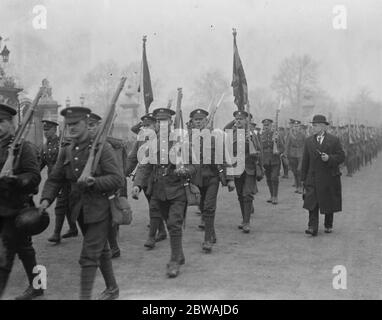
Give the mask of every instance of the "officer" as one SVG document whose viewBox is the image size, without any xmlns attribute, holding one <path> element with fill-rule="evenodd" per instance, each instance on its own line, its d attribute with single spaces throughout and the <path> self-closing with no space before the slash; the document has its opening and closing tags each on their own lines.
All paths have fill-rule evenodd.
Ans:
<svg viewBox="0 0 382 320">
<path fill-rule="evenodd" d="M 151 195 L 150 202 L 150 219 L 157 219 L 159 225 L 159 220 L 163 218 L 166 222 L 170 237 L 171 253 L 171 257 L 167 267 L 167 276 L 171 278 L 178 276 L 181 265 L 185 263 L 185 259 L 182 244 L 182 228 L 187 207 L 187 199 L 184 184 L 187 178 L 191 177 L 195 172 L 195 168 L 190 164 L 181 166 L 177 166 L 170 161 L 169 154 L 164 146 L 166 143 L 170 151 L 173 144 L 169 139 L 169 136 L 159 136 L 158 142 L 159 148 L 157 164 L 139 164 L 136 174 L 132 193 L 133 198 L 137 198 L 143 187 L 147 185 L 147 193 Z M 157 121 L 157 132 L 161 124 L 168 127 L 168 132 L 172 122 L 171 117 L 176 113 L 172 110 L 167 108 L 158 108 L 152 112 Z"/>
<path fill-rule="evenodd" d="M 154 134 L 156 127 L 156 119 L 151 112 L 141 117 L 141 123 L 140 130 L 147 130 L 148 135 L 146 136 L 144 141 L 137 140 L 134 144 L 132 149 L 129 153 L 127 158 L 127 162 L 125 175 L 130 176 L 136 168 L 139 162 L 138 158 L 138 154 L 139 150 L 144 143 L 150 139 L 149 130 Z M 144 245 L 146 248 L 151 249 L 155 248 L 155 243 L 167 239 L 167 234 L 165 226 L 163 219 L 157 219 L 156 217 L 152 219 L 150 217 L 149 231 L 148 238 Z M 149 204 L 151 195 L 147 193 L 147 185 L 142 185 L 142 189 Z M 134 175 L 133 178 L 134 181 Z"/>
<path fill-rule="evenodd" d="M 123 140 L 114 138 L 108 136 L 107 141 L 112 147 L 115 152 L 117 163 L 123 175 L 124 167 L 126 164 L 127 158 L 126 145 Z M 110 228 L 108 238 L 112 256 L 112 258 L 120 257 L 121 254 L 117 239 L 119 232 L 119 225 L 111 225 Z M 92 112 L 89 117 L 88 126 L 89 131 L 91 138 L 94 138 L 96 135 L 102 119 L 100 116 Z M 121 190 L 120 195 L 127 197 L 127 181 L 125 181 L 124 186 Z"/>
<path fill-rule="evenodd" d="M 265 170 L 265 174 L 267 182 L 271 197 L 267 202 L 276 205 L 278 201 L 279 176 L 281 163 L 280 154 L 284 152 L 284 146 L 281 140 L 277 135 L 277 133 L 272 130 L 272 126 L 273 120 L 269 119 L 265 119 L 262 121 L 263 127 L 263 131 L 261 135 L 261 141 L 263 149 L 263 165 Z M 274 140 L 278 141 L 277 142 L 277 152 L 274 152 Z"/>
<path fill-rule="evenodd" d="M 216 236 L 214 224 L 219 183 L 221 181 L 224 186 L 228 184 L 231 192 L 234 188 L 234 183 L 232 179 L 227 180 L 223 164 L 215 164 L 215 139 L 211 135 L 211 141 L 205 143 L 210 143 L 210 157 L 208 160 L 204 152 L 206 148 L 203 148 L 205 141 L 203 136 L 193 136 L 192 131 L 191 130 L 189 136 L 191 140 L 192 150 L 191 155 L 200 155 L 199 164 L 194 164 L 197 173 L 193 176 L 192 183 L 199 187 L 201 195 L 201 200 L 200 207 L 204 225 L 204 241 L 202 244 L 202 248 L 205 253 L 210 253 L 212 250 L 212 244 L 216 242 Z M 193 129 L 202 130 L 206 128 L 209 113 L 203 109 L 198 108 L 190 112 L 191 125 Z M 200 144 L 195 143 L 194 139 L 200 139 Z"/>
<path fill-rule="evenodd" d="M 106 286 L 99 299 L 104 300 L 116 299 L 120 293 L 114 276 L 109 245 L 107 240 L 111 222 L 111 215 L 109 197 L 123 187 L 123 179 L 112 147 L 106 142 L 103 147 L 99 163 L 93 176 L 85 177 L 84 182 L 78 181 L 87 162 L 93 141 L 88 130 L 88 124 L 90 109 L 82 107 L 68 107 L 60 112 L 65 118 L 65 124 L 67 125 L 69 137 L 72 141 L 64 146 L 59 158 L 44 186 L 41 197 L 40 209 L 46 209 L 53 201 L 64 184 L 70 182 L 70 192 L 69 203 L 71 215 L 71 221 L 78 221 L 80 227 L 83 234 L 83 240 L 81 256 L 79 262 L 81 266 L 81 284 L 80 299 L 91 299 L 92 290 L 98 266 L 101 270 Z"/>
<path fill-rule="evenodd" d="M 26 207 L 34 207 L 33 194 L 37 194 L 39 184 L 41 180 L 38 160 L 35 147 L 30 142 L 24 141 L 15 149 L 15 159 L 13 165 L 13 175 L 0 177 L 0 299 L 5 290 L 13 264 L 16 253 L 22 263 L 28 278 L 29 285 L 25 292 L 16 298 L 18 300 L 29 300 L 37 297 L 43 295 L 43 289 L 33 289 L 33 281 L 34 277 L 33 270 L 36 265 L 36 256 L 31 237 L 18 232 L 15 223 L 15 218 L 22 209 Z M 2 169 L 8 156 L 8 148 L 14 137 L 15 129 L 12 118 L 16 115 L 16 111 L 11 107 L 4 104 L 0 104 L 0 169 Z"/>
<path fill-rule="evenodd" d="M 227 176 L 230 178 L 234 178 L 234 183 L 240 206 L 242 218 L 242 223 L 237 227 L 245 233 L 250 233 L 250 221 L 251 213 L 255 211 L 253 205 L 254 195 L 258 192 L 256 180 L 256 165 L 258 161 L 261 167 L 261 146 L 259 141 L 255 135 L 251 135 L 250 130 L 246 130 L 244 137 L 240 137 L 236 129 L 244 129 L 249 128 L 248 119 L 248 114 L 246 111 L 238 110 L 233 113 L 234 119 L 233 149 L 235 157 L 244 157 L 245 161 L 245 164 L 243 172 L 239 172 L 233 176 Z M 241 138 L 245 139 L 245 154 L 242 155 L 238 153 L 238 139 Z M 255 151 L 252 155 L 250 152 L 250 143 L 253 144 Z M 229 124 L 225 127 L 228 128 Z"/>
<path fill-rule="evenodd" d="M 302 194 L 301 175 L 301 166 L 305 136 L 300 130 L 301 121 L 297 120 L 291 119 L 291 123 L 292 127 L 286 140 L 285 153 L 288 158 L 290 167 L 293 173 L 295 181 L 296 193 Z"/>
<path fill-rule="evenodd" d="M 61 239 L 61 232 L 63 225 L 66 216 L 69 225 L 69 229 L 62 237 L 63 238 L 76 237 L 78 234 L 78 230 L 76 224 L 71 223 L 69 218 L 70 214 L 68 204 L 69 185 L 65 185 L 60 192 L 56 200 L 55 213 L 55 228 L 52 236 L 47 240 L 54 243 L 59 243 Z M 47 142 L 43 145 L 40 158 L 41 158 L 40 171 L 47 167 L 48 173 L 48 177 L 56 162 L 60 148 L 60 140 L 57 134 L 58 123 L 50 120 L 42 120 L 44 133 Z"/>
</svg>

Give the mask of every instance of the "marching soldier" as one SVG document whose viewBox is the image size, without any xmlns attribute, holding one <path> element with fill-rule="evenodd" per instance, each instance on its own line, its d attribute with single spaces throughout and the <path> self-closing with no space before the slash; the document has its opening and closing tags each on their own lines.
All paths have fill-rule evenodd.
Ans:
<svg viewBox="0 0 382 320">
<path fill-rule="evenodd" d="M 297 120 L 291 119 L 291 123 L 292 127 L 286 140 L 285 153 L 288 158 L 290 167 L 293 173 L 295 181 L 296 193 L 302 194 L 301 175 L 301 166 L 303 150 L 305 138 L 304 134 L 300 130 L 301 121 Z"/>
<path fill-rule="evenodd" d="M 2 297 L 10 275 L 13 266 L 15 255 L 17 254 L 22 263 L 28 278 L 29 285 L 26 291 L 15 299 L 20 300 L 29 300 L 37 297 L 43 295 L 43 289 L 33 289 L 33 281 L 34 277 L 33 270 L 36 265 L 36 254 L 32 245 L 32 241 L 31 237 L 17 231 L 15 221 L 17 216 L 23 208 L 30 207 L 34 207 L 33 198 L 33 194 L 37 194 L 39 184 L 41 179 L 37 154 L 34 147 L 31 143 L 24 141 L 19 145 L 15 151 L 15 160 L 13 166 L 14 170 L 13 175 L 0 177 L 0 298 Z M 14 138 L 15 128 L 13 122 L 13 118 L 17 112 L 11 107 L 4 104 L 0 104 L 0 168 L 3 168 L 8 156 L 8 147 Z"/>
<path fill-rule="evenodd" d="M 240 138 L 238 135 L 237 129 L 244 129 L 247 127 L 248 117 L 249 116 L 247 112 L 242 110 L 238 110 L 233 113 L 235 119 L 234 126 L 233 144 L 234 156 L 239 157 L 244 156 L 244 171 L 235 175 L 233 178 L 240 206 L 242 217 L 242 223 L 237 227 L 245 233 L 250 233 L 250 219 L 251 215 L 254 211 L 253 200 L 254 202 L 254 195 L 258 192 L 256 180 L 256 165 L 258 160 L 261 167 L 261 146 L 257 136 L 251 134 L 248 129 L 245 135 L 245 154 L 243 155 L 238 154 L 237 143 Z M 250 154 L 250 144 L 251 142 L 256 150 L 255 154 Z M 233 190 L 233 186 L 231 186 L 229 190 Z M 225 128 L 229 127 L 229 123 Z"/>
<path fill-rule="evenodd" d="M 60 192 L 56 200 L 55 213 L 55 226 L 53 234 L 47 241 L 57 243 L 61 242 L 61 232 L 66 216 L 69 227 L 69 229 L 62 237 L 63 238 L 77 237 L 78 231 L 76 224 L 69 221 L 70 214 L 68 205 L 69 185 L 65 185 Z M 41 159 L 40 172 L 46 165 L 48 172 L 48 177 L 51 172 L 53 167 L 56 163 L 60 147 L 60 139 L 57 135 L 57 131 L 58 123 L 50 120 L 42 120 L 44 133 L 47 142 L 43 146 L 40 157 Z"/>
<path fill-rule="evenodd" d="M 193 165 L 188 165 L 178 168 L 169 161 L 169 156 L 165 149 L 160 149 L 164 143 L 168 143 L 168 151 L 172 147 L 172 142 L 169 142 L 169 137 L 163 137 L 159 136 L 158 145 L 159 146 L 157 164 L 139 164 L 134 181 L 133 192 L 133 198 L 137 198 L 143 187 L 147 185 L 147 193 L 151 195 L 150 202 L 150 219 L 156 219 L 158 225 L 161 218 L 165 219 L 170 238 L 171 252 L 171 257 L 167 267 L 167 276 L 171 278 L 178 276 L 180 268 L 185 262 L 182 243 L 182 228 L 187 207 L 187 199 L 184 184 L 187 178 L 191 177 L 195 172 Z M 157 127 L 160 126 L 160 122 L 165 121 L 168 125 L 168 132 L 171 125 L 171 118 L 175 113 L 173 110 L 165 108 L 158 108 L 152 112 L 157 121 Z"/>
<path fill-rule="evenodd" d="M 144 245 L 146 248 L 151 249 L 155 248 L 155 243 L 167 239 L 167 234 L 165 226 L 163 219 L 157 219 L 157 217 L 152 218 L 150 217 L 149 231 L 148 238 Z M 140 148 L 145 142 L 149 140 L 149 136 L 146 136 L 146 141 L 141 141 L 137 140 L 134 144 L 132 149 L 128 155 L 125 176 L 130 176 L 136 168 L 139 162 L 138 157 L 138 152 Z M 140 129 L 149 129 L 155 131 L 156 119 L 151 112 L 141 117 L 141 124 Z M 149 205 L 151 194 L 147 194 L 147 184 L 142 185 L 142 189 L 147 200 Z M 143 181 L 144 183 L 149 181 Z"/>
<path fill-rule="evenodd" d="M 231 192 L 234 188 L 234 184 L 232 179 L 227 179 L 224 168 L 222 164 L 215 164 L 215 139 L 211 137 L 211 156 L 209 164 L 205 164 L 203 144 L 204 146 L 204 139 L 201 135 L 200 140 L 200 150 L 195 149 L 194 143 L 190 144 L 193 146 L 191 154 L 200 154 L 200 164 L 194 164 L 196 172 L 191 181 L 199 188 L 201 195 L 200 209 L 204 223 L 204 241 L 202 244 L 202 248 L 204 252 L 209 253 L 211 252 L 213 243 L 216 243 L 216 237 L 214 224 L 218 191 L 220 182 L 221 181 L 223 185 L 228 185 Z M 190 113 L 191 124 L 193 129 L 204 130 L 207 124 L 207 117 L 209 114 L 206 110 L 197 108 Z M 192 131 L 190 131 L 189 139 L 193 142 L 193 138 Z"/>
<path fill-rule="evenodd" d="M 333 226 L 333 214 L 342 210 L 341 185 L 339 165 L 344 161 L 345 155 L 339 139 L 327 132 L 328 123 L 324 115 L 315 115 L 312 122 L 314 134 L 306 139 L 304 149 L 302 164 L 302 179 L 305 190 L 303 207 L 309 211 L 309 218 L 308 229 L 304 232 L 313 236 L 317 236 L 319 220 L 319 212 L 325 215 L 325 219 L 324 223 L 325 229 L 325 233 L 331 233 Z"/>
<path fill-rule="evenodd" d="M 277 133 L 273 131 L 271 127 L 274 120 L 269 119 L 265 119 L 262 121 L 263 125 L 263 131 L 261 135 L 261 140 L 263 151 L 263 165 L 265 170 L 265 174 L 267 182 L 271 197 L 267 202 L 276 205 L 278 201 L 279 176 L 281 163 L 280 154 L 284 152 L 284 146 L 281 140 L 277 137 Z M 274 147 L 275 140 L 277 144 L 277 152 L 275 152 Z"/>
<path fill-rule="evenodd" d="M 70 191 L 69 203 L 72 222 L 78 221 L 80 227 L 83 234 L 83 241 L 81 255 L 79 262 L 81 266 L 81 284 L 80 299 L 91 299 L 92 290 L 98 266 L 105 280 L 106 288 L 98 299 L 105 300 L 116 299 L 120 293 L 116 282 L 112 265 L 108 237 L 111 221 L 110 203 L 108 197 L 114 194 L 119 189 L 123 187 L 123 180 L 116 159 L 115 154 L 109 143 L 104 143 L 99 163 L 93 176 L 86 177 L 85 182 L 77 182 L 89 158 L 89 151 L 93 142 L 88 131 L 88 121 L 91 110 L 83 107 L 68 107 L 60 112 L 64 116 L 68 131 L 69 137 L 72 141 L 64 146 L 59 158 L 50 175 L 45 183 L 41 197 L 40 208 L 44 210 L 51 204 L 64 184 L 70 183 Z"/>
</svg>

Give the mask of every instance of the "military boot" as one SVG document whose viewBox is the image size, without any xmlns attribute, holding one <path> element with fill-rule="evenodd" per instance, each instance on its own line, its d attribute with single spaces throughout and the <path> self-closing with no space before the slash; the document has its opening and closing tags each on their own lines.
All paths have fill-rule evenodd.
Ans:
<svg viewBox="0 0 382 320">
<path fill-rule="evenodd" d="M 118 299 L 119 295 L 119 288 L 117 287 L 115 288 L 110 288 L 112 289 L 107 288 L 101 293 L 98 299 L 99 300 L 114 300 Z"/>
<path fill-rule="evenodd" d="M 78 230 L 77 228 L 75 229 L 70 229 L 64 234 L 62 236 L 63 239 L 74 237 L 77 237 L 78 235 Z"/>
<path fill-rule="evenodd" d="M 170 261 L 167 265 L 167 269 L 166 273 L 169 278 L 174 278 L 178 276 L 180 271 L 180 264 L 178 262 L 174 261 Z"/>
<path fill-rule="evenodd" d="M 31 285 L 20 295 L 15 297 L 15 300 L 32 300 L 44 294 L 43 289 L 34 289 L 32 285 Z"/>
</svg>

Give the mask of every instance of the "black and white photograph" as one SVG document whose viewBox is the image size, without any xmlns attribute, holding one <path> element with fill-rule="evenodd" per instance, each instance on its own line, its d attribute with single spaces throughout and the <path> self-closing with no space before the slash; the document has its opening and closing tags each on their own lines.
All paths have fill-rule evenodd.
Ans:
<svg viewBox="0 0 382 320">
<path fill-rule="evenodd" d="M 382 2 L 377 0 L 287 0 L 0 0 L 0 300 L 114 300 L 141 301 L 135 312 L 142 319 L 212 316 L 239 316 L 242 312 L 240 302 L 258 300 L 382 300 L 382 159 L 382 36 L 381 32 Z"/>
</svg>

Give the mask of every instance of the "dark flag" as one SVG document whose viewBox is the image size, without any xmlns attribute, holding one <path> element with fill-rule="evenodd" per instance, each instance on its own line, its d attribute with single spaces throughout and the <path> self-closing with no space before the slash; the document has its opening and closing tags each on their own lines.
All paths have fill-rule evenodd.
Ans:
<svg viewBox="0 0 382 320">
<path fill-rule="evenodd" d="M 143 70 L 143 82 L 142 80 L 143 86 L 143 94 L 146 114 L 149 113 L 149 107 L 153 100 L 153 94 L 149 69 L 147 60 L 146 51 L 146 42 L 147 38 L 145 35 L 143 38 L 143 54 L 142 58 Z M 137 91 L 140 92 L 140 86 Z"/>
<path fill-rule="evenodd" d="M 236 42 L 236 29 L 233 29 L 234 42 L 233 43 L 234 48 L 233 63 L 233 76 L 231 85 L 233 88 L 233 94 L 235 98 L 234 102 L 237 106 L 239 110 L 244 110 L 245 106 L 248 102 L 248 92 L 247 83 L 242 63 L 239 54 Z"/>
</svg>

